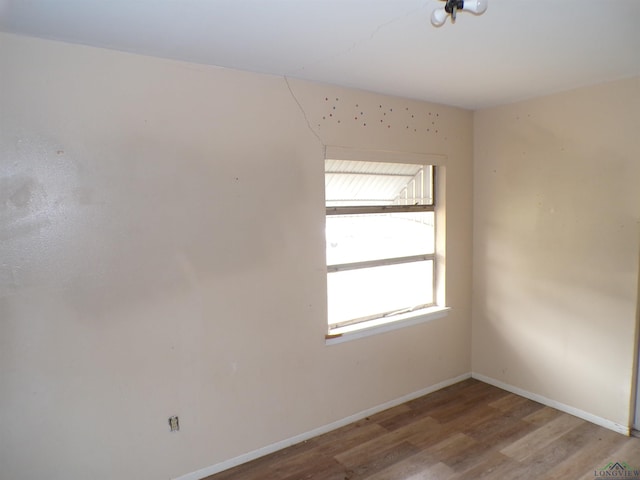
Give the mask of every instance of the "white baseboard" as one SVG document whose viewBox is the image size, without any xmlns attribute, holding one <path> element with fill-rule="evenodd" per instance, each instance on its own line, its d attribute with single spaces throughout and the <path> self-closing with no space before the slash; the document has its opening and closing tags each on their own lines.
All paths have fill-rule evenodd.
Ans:
<svg viewBox="0 0 640 480">
<path fill-rule="evenodd" d="M 318 428 L 272 444 L 233 458 L 176 478 L 173 480 L 198 480 L 234 467 L 304 441 L 331 431 L 380 412 L 417 398 L 431 393 L 464 380 L 471 378 L 471 372 L 446 380 L 431 386 L 357 413 Z"/>
<path fill-rule="evenodd" d="M 414 392 L 317 428 L 233 458 L 176 478 L 173 480 L 200 480 L 206 477 L 234 467 L 323 434 L 401 404 L 431 393 L 469 378 L 473 378 L 572 415 L 624 435 L 628 436 L 632 433 L 630 427 L 619 424 L 576 408 L 500 381 L 478 373 L 467 373 L 456 377 L 452 378 L 418 391 Z"/>
<path fill-rule="evenodd" d="M 611 430 L 622 434 L 628 436 L 630 435 L 630 427 L 618 424 L 614 422 L 592 414 L 576 408 L 531 392 L 519 388 L 484 375 L 477 373 L 472 373 L 472 378 L 497 387 L 510 392 L 564 412 Z"/>
</svg>

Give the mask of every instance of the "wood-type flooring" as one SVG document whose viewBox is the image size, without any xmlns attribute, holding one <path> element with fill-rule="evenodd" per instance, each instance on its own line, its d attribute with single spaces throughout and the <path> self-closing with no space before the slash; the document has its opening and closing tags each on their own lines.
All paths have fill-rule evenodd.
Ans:
<svg viewBox="0 0 640 480">
<path fill-rule="evenodd" d="M 640 467 L 640 438 L 628 437 L 562 412 L 473 379 L 469 379 L 420 398 L 413 400 L 315 438 L 206 478 L 206 480 L 306 480 L 463 480 L 592 480 L 606 477 L 633 479 L 640 478 L 628 474 L 630 467 Z"/>
</svg>

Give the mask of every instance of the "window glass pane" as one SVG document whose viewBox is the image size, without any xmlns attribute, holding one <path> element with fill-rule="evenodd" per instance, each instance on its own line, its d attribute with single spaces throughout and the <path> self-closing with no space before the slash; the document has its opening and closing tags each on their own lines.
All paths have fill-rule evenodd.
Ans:
<svg viewBox="0 0 640 480">
<path fill-rule="evenodd" d="M 341 206 L 366 205 L 433 205 L 432 181 L 433 167 L 428 165 L 350 161 L 331 160 L 325 160 L 325 198 L 327 207 Z"/>
<path fill-rule="evenodd" d="M 381 259 L 434 253 L 434 212 L 412 212 L 410 213 L 372 214 L 360 215 L 332 215 L 326 217 L 326 237 L 327 265 L 331 265 Z"/>
<path fill-rule="evenodd" d="M 329 324 L 332 324 L 418 306 L 433 304 L 433 262 L 429 260 L 395 265 L 383 266 L 337 272 L 328 274 L 328 300 Z"/>
</svg>

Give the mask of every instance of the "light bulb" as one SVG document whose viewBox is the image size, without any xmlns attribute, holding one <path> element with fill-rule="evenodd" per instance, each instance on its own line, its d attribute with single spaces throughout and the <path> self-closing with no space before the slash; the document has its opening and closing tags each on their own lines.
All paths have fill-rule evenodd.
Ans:
<svg viewBox="0 0 640 480">
<path fill-rule="evenodd" d="M 488 0 L 464 0 L 464 2 L 462 10 L 471 12 L 477 15 L 484 13 L 487 9 L 488 4 Z"/>
<path fill-rule="evenodd" d="M 442 26 L 445 22 L 449 14 L 446 12 L 444 8 L 438 8 L 440 9 L 435 9 L 432 13 L 431 17 L 431 21 L 432 25 L 438 27 Z"/>
</svg>

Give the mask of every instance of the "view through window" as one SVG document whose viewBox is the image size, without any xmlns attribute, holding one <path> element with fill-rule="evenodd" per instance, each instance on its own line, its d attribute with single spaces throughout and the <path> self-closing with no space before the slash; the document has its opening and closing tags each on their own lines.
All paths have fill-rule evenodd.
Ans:
<svg viewBox="0 0 640 480">
<path fill-rule="evenodd" d="M 401 314 L 422 309 L 434 305 L 435 248 L 434 187 L 435 167 L 430 165 L 354 161 L 348 160 L 325 160 L 326 227 L 326 244 L 329 330 L 370 321 L 393 321 Z"/>
</svg>

